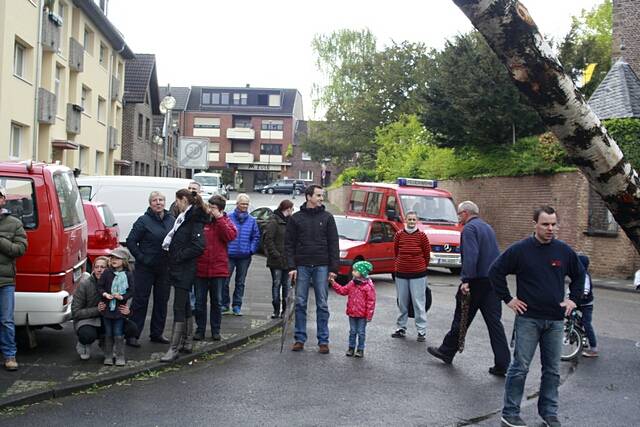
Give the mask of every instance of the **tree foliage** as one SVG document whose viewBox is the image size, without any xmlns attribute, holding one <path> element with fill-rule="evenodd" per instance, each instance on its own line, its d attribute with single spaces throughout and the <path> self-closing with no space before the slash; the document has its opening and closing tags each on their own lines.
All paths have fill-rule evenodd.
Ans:
<svg viewBox="0 0 640 427">
<path fill-rule="evenodd" d="M 559 59 L 566 71 L 576 83 L 580 83 L 581 77 L 588 64 L 593 63 L 597 64 L 591 80 L 580 89 L 587 98 L 591 95 L 606 75 L 611 66 L 612 32 L 612 0 L 606 0 L 599 5 L 595 6 L 589 11 L 583 10 L 579 17 L 573 17 L 570 30 L 560 45 L 559 52 Z"/>
<path fill-rule="evenodd" d="M 608 132 L 614 139 L 635 170 L 640 170 L 640 119 L 634 118 L 622 118 L 618 119 L 611 119 L 603 121 L 604 124 Z"/>
<path fill-rule="evenodd" d="M 420 174 L 420 166 L 427 157 L 429 145 L 432 141 L 432 136 L 421 124 L 415 115 L 401 117 L 398 121 L 377 129 L 375 141 L 378 147 L 376 165 L 376 172 L 379 179 L 384 180 L 394 180 L 399 176 L 415 177 Z"/>
<path fill-rule="evenodd" d="M 444 146 L 457 147 L 469 145 L 481 148 L 499 144 L 512 143 L 514 128 L 516 138 L 539 133 L 543 130 L 542 124 L 535 111 L 531 108 L 511 82 L 506 70 L 479 34 L 474 31 L 454 38 L 446 43 L 444 49 L 435 56 L 435 66 L 422 93 L 424 104 L 421 114 L 422 121 L 427 128 L 433 132 L 439 144 Z"/>
<path fill-rule="evenodd" d="M 312 43 L 317 59 L 317 66 L 324 76 L 326 83 L 314 85 L 314 108 L 325 109 L 325 124 L 317 124 L 303 145 L 313 158 L 332 157 L 339 163 L 344 164 L 352 160 L 355 153 L 359 153 L 359 162 L 369 165 L 374 165 L 376 148 L 373 142 L 376 128 L 392 122 L 402 114 L 417 112 L 421 107 L 416 94 L 420 82 L 424 82 L 430 63 L 426 47 L 419 43 L 393 43 L 380 51 L 376 50 L 376 38 L 368 31 L 341 30 L 327 35 L 317 35 Z"/>
</svg>

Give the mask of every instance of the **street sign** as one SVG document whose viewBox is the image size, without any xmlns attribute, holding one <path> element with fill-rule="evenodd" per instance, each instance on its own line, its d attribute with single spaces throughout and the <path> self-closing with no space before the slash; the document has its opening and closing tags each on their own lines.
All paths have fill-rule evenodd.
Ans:
<svg viewBox="0 0 640 427">
<path fill-rule="evenodd" d="M 181 137 L 179 140 L 179 156 L 178 160 L 181 168 L 194 169 L 208 169 L 208 146 L 209 142 L 208 139 Z"/>
</svg>

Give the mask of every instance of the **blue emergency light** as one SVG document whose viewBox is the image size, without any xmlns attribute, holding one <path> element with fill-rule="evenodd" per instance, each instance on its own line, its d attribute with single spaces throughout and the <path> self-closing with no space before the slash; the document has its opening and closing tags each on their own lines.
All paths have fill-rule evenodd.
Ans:
<svg viewBox="0 0 640 427">
<path fill-rule="evenodd" d="M 427 188 L 437 188 L 437 180 L 418 179 L 410 178 L 406 178 L 398 177 L 397 180 L 397 184 L 400 186 L 424 187 Z"/>
</svg>

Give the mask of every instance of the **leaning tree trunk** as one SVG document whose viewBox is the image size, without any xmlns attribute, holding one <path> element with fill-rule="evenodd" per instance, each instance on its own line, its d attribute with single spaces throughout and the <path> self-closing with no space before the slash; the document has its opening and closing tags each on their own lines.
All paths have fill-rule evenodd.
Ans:
<svg viewBox="0 0 640 427">
<path fill-rule="evenodd" d="M 637 174 L 584 99 L 562 67 L 548 44 L 543 38 L 524 5 L 515 0 L 453 0 L 483 36 L 509 72 L 513 82 L 529 100 L 544 122 L 559 139 L 573 161 L 581 170 L 595 190 L 602 198 L 618 223 L 640 253 L 640 181 Z"/>
</svg>

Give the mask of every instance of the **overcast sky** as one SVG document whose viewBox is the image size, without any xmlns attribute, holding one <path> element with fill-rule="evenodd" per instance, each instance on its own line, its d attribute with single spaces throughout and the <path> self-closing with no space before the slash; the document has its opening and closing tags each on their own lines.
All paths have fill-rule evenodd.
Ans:
<svg viewBox="0 0 640 427">
<path fill-rule="evenodd" d="M 443 47 L 445 40 L 472 28 L 468 20 L 451 0 L 325 0 L 321 2 L 282 0 L 211 1 L 207 0 L 110 0 L 108 17 L 123 34 L 130 48 L 137 53 L 155 53 L 157 61 L 159 84 L 177 86 L 205 85 L 214 86 L 242 86 L 288 88 L 296 88 L 303 94 L 305 118 L 314 117 L 311 102 L 311 88 L 313 83 L 319 81 L 311 45 L 312 36 L 344 28 L 353 29 L 369 28 L 378 40 L 379 47 L 389 44 L 391 40 L 421 42 L 439 49 Z M 582 9 L 590 9 L 603 0 L 523 0 L 543 34 L 561 38 L 568 31 L 572 16 L 579 15 Z"/>
</svg>

